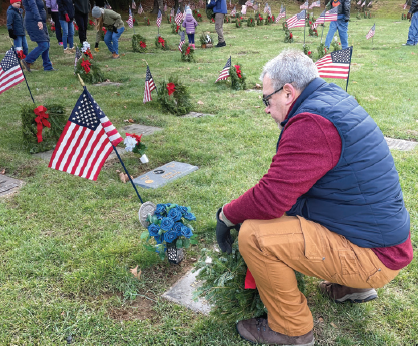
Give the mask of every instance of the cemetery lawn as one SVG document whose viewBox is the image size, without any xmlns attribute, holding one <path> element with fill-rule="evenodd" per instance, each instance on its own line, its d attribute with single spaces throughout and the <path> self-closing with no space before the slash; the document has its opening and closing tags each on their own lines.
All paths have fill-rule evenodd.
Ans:
<svg viewBox="0 0 418 346">
<path fill-rule="evenodd" d="M 25 181 L 25 185 L 16 195 L 0 199 L 0 345 L 63 345 L 70 334 L 75 345 L 248 345 L 237 335 L 234 325 L 196 313 L 159 297 L 175 280 L 190 267 L 202 248 L 214 245 L 215 215 L 218 208 L 252 187 L 266 173 L 275 151 L 279 130 L 262 106 L 260 90 L 254 89 L 264 64 L 287 47 L 303 49 L 303 29 L 294 29 L 295 43 L 286 45 L 281 24 L 237 29 L 234 24 L 224 24 L 224 31 L 227 47 L 220 49 L 196 49 L 196 63 L 182 63 L 178 49 L 179 37 L 173 34 L 164 17 L 161 33 L 173 48 L 170 52 L 156 51 L 154 44 L 157 26 L 137 26 L 134 30 L 147 38 L 148 54 L 133 53 L 131 45 L 132 30 L 127 27 L 120 41 L 120 59 L 112 60 L 104 43 L 100 42 L 100 53 L 92 52 L 108 80 L 122 84 L 118 86 L 87 86 L 88 90 L 123 136 L 127 118 L 138 124 L 161 127 L 163 131 L 143 137 L 150 163 L 143 166 L 132 153 L 122 157 L 133 178 L 173 160 L 198 166 L 199 170 L 158 189 L 139 190 L 144 201 L 190 206 L 197 217 L 195 229 L 200 244 L 187 250 L 187 258 L 181 267 L 170 266 L 145 249 L 139 237 L 142 230 L 137 215 L 140 204 L 131 184 L 122 184 L 116 171 L 122 169 L 118 160 L 108 161 L 95 182 L 50 169 L 47 162 L 26 152 L 21 143 L 20 106 L 32 103 L 25 82 L 0 95 L 0 168 L 8 176 Z M 393 1 L 379 2 L 378 18 L 357 20 L 354 9 L 349 27 L 349 43 L 354 45 L 348 90 L 370 114 L 387 137 L 418 141 L 418 113 L 417 90 L 418 47 L 401 47 L 406 41 L 409 21 L 401 21 L 402 5 Z M 418 345 L 418 266 L 415 258 L 390 284 L 378 290 L 379 299 L 365 304 L 336 305 L 321 296 L 316 285 L 319 279 L 306 277 L 307 297 L 314 317 L 316 345 Z M 51 73 L 42 72 L 41 58 L 33 65 L 34 72 L 26 75 L 37 105 L 56 102 L 65 106 L 69 115 L 83 89 L 73 74 L 73 55 L 64 55 L 55 38 L 51 38 L 51 60 L 59 71 Z M 153 101 L 143 105 L 146 64 L 143 59 L 147 60 L 157 88 L 162 79 L 175 74 L 189 87 L 194 111 L 214 115 L 198 118 L 184 118 L 162 113 L 154 91 Z M 411 216 L 412 241 L 415 250 L 418 240 L 418 148 L 411 151 L 392 151 L 399 174 L 406 204 Z M 213 83 L 230 56 L 246 75 L 249 91 L 230 91 L 229 82 Z M 205 17 L 196 32 L 196 47 L 203 30 L 208 30 L 216 37 L 214 26 Z M 10 47 L 6 27 L 0 29 L 4 38 L 0 44 L 0 52 L 5 53 Z M 321 38 L 306 37 L 307 43 L 315 53 Z M 375 22 L 376 32 L 373 43 L 364 37 Z M 128 270 L 137 266 L 143 270 L 139 281 Z M 299 5 L 287 5 L 288 13 L 295 14 Z M 88 31 L 89 42 L 94 46 L 95 32 Z M 345 88 L 345 80 L 328 80 Z M 275 4 L 272 11 L 277 14 L 279 5 Z M 36 46 L 29 42 L 30 50 Z"/>
</svg>

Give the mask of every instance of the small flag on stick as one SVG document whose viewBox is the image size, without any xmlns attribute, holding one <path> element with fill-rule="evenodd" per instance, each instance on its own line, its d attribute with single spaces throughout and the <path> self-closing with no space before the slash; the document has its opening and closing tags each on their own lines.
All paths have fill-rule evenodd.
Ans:
<svg viewBox="0 0 418 346">
<path fill-rule="evenodd" d="M 282 4 L 280 10 L 280 11 L 275 21 L 277 24 L 281 18 L 285 18 L 286 16 L 286 10 L 284 6 Z"/>
<path fill-rule="evenodd" d="M 76 49 L 75 58 L 74 64 L 74 68 L 76 68 L 77 63 L 80 58 L 82 57 L 82 53 L 77 45 Z"/>
<path fill-rule="evenodd" d="M 301 5 L 300 4 L 300 9 L 308 9 L 309 7 L 309 1 L 306 1 L 306 2 Z"/>
<path fill-rule="evenodd" d="M 372 28 L 369 31 L 366 36 L 366 39 L 368 39 L 372 38 L 375 34 L 375 23 Z"/>
<path fill-rule="evenodd" d="M 145 87 L 143 103 L 145 103 L 151 101 L 152 101 L 151 93 L 156 87 L 154 82 L 148 65 L 147 66 L 146 76 L 145 83 Z"/>
<path fill-rule="evenodd" d="M 288 29 L 296 27 L 303 27 L 305 26 L 305 22 L 306 10 L 302 10 L 300 13 L 296 14 L 290 18 L 286 21 Z"/>
<path fill-rule="evenodd" d="M 129 15 L 127 23 L 130 28 L 133 28 L 133 18 L 131 8 L 129 8 Z"/>
<path fill-rule="evenodd" d="M 265 13 L 267 13 L 269 5 L 267 4 L 269 3 L 266 3 L 263 11 Z"/>
<path fill-rule="evenodd" d="M 0 64 L 0 94 L 4 92 L 14 86 L 20 83 L 25 79 L 18 59 L 12 47 L 11 49 L 7 51 L 5 55 Z"/>
<path fill-rule="evenodd" d="M 315 7 L 320 7 L 320 0 L 316 1 L 314 1 L 309 7 L 309 9 L 313 9 Z"/>
<path fill-rule="evenodd" d="M 349 75 L 352 51 L 353 47 L 351 47 L 338 51 L 332 52 L 319 59 L 315 64 L 317 67 L 320 78 L 328 78 L 347 79 Z"/>
<path fill-rule="evenodd" d="M 234 6 L 235 7 L 231 10 L 230 15 L 231 17 L 236 15 L 236 7 Z"/>
<path fill-rule="evenodd" d="M 185 32 L 183 31 L 181 31 L 180 37 L 181 35 L 180 42 L 179 47 L 178 47 L 180 52 L 182 51 L 182 47 L 185 42 Z"/>
<path fill-rule="evenodd" d="M 142 14 L 143 12 L 142 4 L 140 3 L 138 7 L 138 14 Z"/>
<path fill-rule="evenodd" d="M 322 24 L 326 22 L 336 21 L 338 17 L 338 7 L 336 7 L 328 11 L 326 11 L 324 10 L 320 15 L 319 17 L 312 26 L 312 30 L 313 29 L 317 28 L 319 24 Z"/>
<path fill-rule="evenodd" d="M 131 5 L 132 9 L 136 9 L 136 4 L 134 0 L 132 0 L 132 4 Z"/>
<path fill-rule="evenodd" d="M 160 9 L 159 9 L 157 18 L 156 23 L 159 28 L 161 26 L 162 18 L 162 14 Z"/>
<path fill-rule="evenodd" d="M 180 8 L 178 8 L 175 19 L 176 24 L 179 26 L 180 26 L 183 18 L 183 15 L 181 11 L 180 12 Z"/>
<path fill-rule="evenodd" d="M 104 163 L 113 149 L 112 145 L 117 146 L 123 139 L 110 121 L 84 86 L 84 90 L 80 96 L 70 116 L 53 153 L 48 167 L 92 180 L 96 180 Z"/>
<path fill-rule="evenodd" d="M 229 76 L 229 70 L 231 66 L 231 56 L 227 61 L 226 65 L 225 66 L 222 71 L 221 71 L 219 76 L 215 82 L 215 83 L 219 81 L 220 80 L 226 80 Z"/>
</svg>

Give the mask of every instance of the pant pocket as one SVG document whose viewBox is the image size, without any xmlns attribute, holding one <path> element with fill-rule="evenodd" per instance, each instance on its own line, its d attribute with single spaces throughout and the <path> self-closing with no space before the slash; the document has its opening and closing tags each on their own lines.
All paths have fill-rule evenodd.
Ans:
<svg viewBox="0 0 418 346">
<path fill-rule="evenodd" d="M 357 258 L 353 251 L 349 250 L 340 250 L 339 253 L 339 257 L 341 265 L 341 271 L 342 275 L 346 275 L 359 274 L 359 271 Z"/>
<path fill-rule="evenodd" d="M 372 275 L 371 274 L 367 280 L 367 283 L 373 288 L 378 288 L 382 287 L 388 283 L 390 282 L 390 281 L 379 267 Z"/>
<path fill-rule="evenodd" d="M 304 238 L 305 248 L 305 257 L 312 262 L 320 262 L 325 260 L 324 249 L 324 241 L 321 230 L 318 228 L 322 227 L 314 222 L 310 221 L 303 218 L 304 217 L 297 216 L 300 222 L 301 230 Z"/>
</svg>

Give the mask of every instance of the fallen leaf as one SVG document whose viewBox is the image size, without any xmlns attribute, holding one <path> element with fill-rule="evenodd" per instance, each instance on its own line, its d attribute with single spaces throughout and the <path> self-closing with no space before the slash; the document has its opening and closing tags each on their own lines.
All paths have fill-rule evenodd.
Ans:
<svg viewBox="0 0 418 346">
<path fill-rule="evenodd" d="M 332 327 L 337 328 L 337 326 L 332 322 L 330 323 Z"/>
<path fill-rule="evenodd" d="M 189 66 L 187 69 L 188 70 L 190 70 Z"/>
<path fill-rule="evenodd" d="M 104 66 L 107 68 L 110 66 L 106 65 Z"/>
<path fill-rule="evenodd" d="M 324 321 L 325 320 L 321 317 L 319 317 L 318 320 L 320 323 L 323 323 Z"/>
<path fill-rule="evenodd" d="M 128 119 L 129 124 L 130 123 L 134 123 L 134 120 L 130 118 L 131 119 Z M 126 109 L 126 106 L 125 107 Z"/>
<path fill-rule="evenodd" d="M 125 56 L 125 53 L 123 53 L 122 56 Z"/>
<path fill-rule="evenodd" d="M 141 275 L 141 271 L 140 268 L 138 273 L 138 266 L 134 267 L 136 268 L 130 269 L 130 272 L 139 280 Z"/>
<path fill-rule="evenodd" d="M 190 260 L 191 262 L 195 262 L 198 260 L 195 258 L 191 257 Z"/>
<path fill-rule="evenodd" d="M 130 180 L 129 179 L 128 175 L 122 172 L 119 175 L 119 177 L 121 181 L 121 182 L 125 183 Z"/>
<path fill-rule="evenodd" d="M 6 170 L 4 169 L 3 168 L 0 172 L 0 174 L 4 175 Z"/>
<path fill-rule="evenodd" d="M 124 122 L 129 122 L 129 120 L 127 119 L 125 119 Z"/>
<path fill-rule="evenodd" d="M 125 109 L 128 107 L 124 106 Z"/>
<path fill-rule="evenodd" d="M 261 108 L 261 106 L 254 106 L 254 108 Z"/>
<path fill-rule="evenodd" d="M 67 90 L 67 87 L 64 87 L 64 90 Z"/>
<path fill-rule="evenodd" d="M 255 87 L 258 89 L 262 87 L 260 84 L 256 83 Z"/>
<path fill-rule="evenodd" d="M 197 103 L 197 104 L 201 105 L 205 104 L 203 102 L 199 100 Z"/>
<path fill-rule="evenodd" d="M 116 170 L 117 173 L 121 173 L 121 171 L 120 170 Z"/>
<path fill-rule="evenodd" d="M 258 97 L 260 100 L 262 98 L 260 94 Z"/>
<path fill-rule="evenodd" d="M 200 67 L 197 68 L 200 70 Z"/>
<path fill-rule="evenodd" d="M 415 55 L 417 53 L 411 52 L 412 55 Z"/>
<path fill-rule="evenodd" d="M 356 81 L 352 81 L 352 83 L 357 84 L 357 82 Z"/>
<path fill-rule="evenodd" d="M 61 314 L 61 316 L 64 316 L 65 314 L 64 310 Z"/>
</svg>

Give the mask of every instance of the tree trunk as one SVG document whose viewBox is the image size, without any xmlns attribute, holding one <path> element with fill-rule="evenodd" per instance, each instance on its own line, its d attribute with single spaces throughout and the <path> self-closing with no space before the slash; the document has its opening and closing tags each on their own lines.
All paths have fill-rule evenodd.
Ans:
<svg viewBox="0 0 418 346">
<path fill-rule="evenodd" d="M 153 8 L 151 12 L 152 13 L 158 13 L 158 9 L 160 9 L 163 15 L 164 13 L 164 9 L 163 0 L 154 0 L 154 3 Z"/>
</svg>

